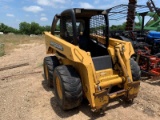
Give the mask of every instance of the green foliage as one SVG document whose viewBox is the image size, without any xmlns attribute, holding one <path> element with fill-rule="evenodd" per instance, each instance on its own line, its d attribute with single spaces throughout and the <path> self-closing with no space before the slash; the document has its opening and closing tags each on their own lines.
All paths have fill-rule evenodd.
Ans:
<svg viewBox="0 0 160 120">
<path fill-rule="evenodd" d="M 117 30 L 125 30 L 126 23 L 121 24 L 123 25 L 112 25 L 110 28 L 110 30 L 114 30 L 112 31 Z"/>
<path fill-rule="evenodd" d="M 46 31 L 50 31 L 51 30 L 51 26 L 45 26 L 44 29 Z"/>
<path fill-rule="evenodd" d="M 0 43 L 0 57 L 4 55 L 5 53 L 4 46 L 5 45 Z"/>
<path fill-rule="evenodd" d="M 45 31 L 50 31 L 50 27 L 48 26 L 41 26 L 37 23 L 35 22 L 31 22 L 31 25 L 30 23 L 22 22 L 21 22 L 19 26 L 19 29 L 22 34 L 29 34 L 27 35 L 32 34 L 37 34 L 35 35 L 41 34 Z"/>
<path fill-rule="evenodd" d="M 0 32 L 7 33 L 17 33 L 18 31 L 18 30 L 8 26 L 2 23 L 0 25 Z"/>
<path fill-rule="evenodd" d="M 2 23 L 0 23 L 0 32 L 7 33 L 23 34 L 30 35 L 30 34 L 34 34 L 38 35 L 43 33 L 45 31 L 49 31 L 51 30 L 51 26 L 40 26 L 38 23 L 34 22 L 29 23 L 25 22 L 21 22 L 19 25 L 19 30 L 16 29 L 8 26 Z M 60 29 L 60 24 L 59 27 L 56 28 Z"/>
<path fill-rule="evenodd" d="M 31 25 L 30 32 L 33 34 L 37 34 L 35 35 L 41 34 L 41 27 L 38 23 L 32 22 Z"/>
<path fill-rule="evenodd" d="M 20 33 L 25 34 L 29 34 L 27 35 L 31 34 L 30 28 L 31 30 L 31 25 L 29 23 L 25 22 L 21 22 L 19 25 L 19 27 Z"/>
</svg>

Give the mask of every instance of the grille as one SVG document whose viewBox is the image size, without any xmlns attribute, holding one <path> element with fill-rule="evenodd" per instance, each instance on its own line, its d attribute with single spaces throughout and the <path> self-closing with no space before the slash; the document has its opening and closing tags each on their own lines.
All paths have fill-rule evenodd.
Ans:
<svg viewBox="0 0 160 120">
<path fill-rule="evenodd" d="M 97 16 L 92 16 L 90 20 L 90 34 L 100 35 L 101 36 L 105 36 L 106 26 L 104 15 L 95 15 Z"/>
</svg>

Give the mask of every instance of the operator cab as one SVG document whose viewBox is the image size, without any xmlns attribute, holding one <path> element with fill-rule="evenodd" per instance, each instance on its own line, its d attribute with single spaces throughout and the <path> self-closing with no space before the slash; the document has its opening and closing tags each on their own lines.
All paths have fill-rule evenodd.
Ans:
<svg viewBox="0 0 160 120">
<path fill-rule="evenodd" d="M 107 16 L 104 14 L 102 14 L 103 10 L 91 9 L 82 9 L 77 8 L 73 9 L 69 9 L 64 11 L 59 15 L 56 16 L 53 21 L 52 26 L 51 33 L 54 34 L 56 34 L 54 32 L 57 25 L 55 25 L 55 21 L 56 21 L 60 20 L 61 21 L 56 23 L 60 24 L 60 37 L 69 42 L 75 45 L 77 45 L 82 49 L 85 51 L 90 52 L 92 57 L 94 57 L 108 55 L 108 49 L 107 51 L 108 43 L 108 38 L 106 37 L 107 23 Z M 96 36 L 103 37 L 105 38 L 102 43 L 102 41 L 97 40 L 97 38 L 92 36 Z"/>
<path fill-rule="evenodd" d="M 107 37 L 108 23 L 108 18 L 106 14 L 102 14 L 103 12 L 103 10 L 85 9 L 69 9 L 64 11 L 57 17 L 55 17 L 53 21 L 51 33 L 54 34 L 55 26 L 57 26 L 53 23 L 59 19 L 60 19 L 60 37 L 69 42 L 72 44 L 79 46 L 79 48 L 87 52 L 90 52 L 96 70 L 101 70 L 105 69 L 112 68 L 112 62 L 111 57 L 108 52 L 107 47 L 108 49 L 108 44 L 109 38 Z"/>
</svg>

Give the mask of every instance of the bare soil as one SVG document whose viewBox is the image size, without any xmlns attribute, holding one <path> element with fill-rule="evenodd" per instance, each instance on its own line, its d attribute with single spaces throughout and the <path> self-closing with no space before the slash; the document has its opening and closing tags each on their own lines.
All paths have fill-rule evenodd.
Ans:
<svg viewBox="0 0 160 120">
<path fill-rule="evenodd" d="M 141 82 L 141 87 L 140 92 L 137 98 L 135 99 L 133 104 L 127 104 L 119 99 L 112 100 L 109 104 L 104 114 L 102 115 L 98 113 L 92 113 L 89 106 L 87 102 L 82 102 L 81 106 L 75 109 L 68 111 L 64 111 L 60 109 L 55 99 L 52 89 L 47 87 L 47 85 L 43 77 L 43 66 L 42 68 L 43 59 L 46 55 L 45 50 L 45 46 L 44 42 L 34 42 L 27 44 L 20 44 L 14 49 L 1 58 L 0 56 L 0 68 L 12 65 L 24 63 L 29 63 L 29 65 L 15 68 L 6 70 L 0 71 L 0 120 L 54 120 L 52 119 L 58 120 L 62 119 L 75 120 L 95 119 L 110 120 L 160 120 L 160 80 L 155 81 L 147 80 Z"/>
</svg>

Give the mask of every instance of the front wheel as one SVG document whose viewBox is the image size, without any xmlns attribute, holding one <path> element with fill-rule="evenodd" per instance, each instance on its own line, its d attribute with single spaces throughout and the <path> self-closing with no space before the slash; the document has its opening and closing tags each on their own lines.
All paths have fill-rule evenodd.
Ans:
<svg viewBox="0 0 160 120">
<path fill-rule="evenodd" d="M 55 96 L 57 100 L 58 103 L 63 110 L 68 110 L 79 106 L 82 100 L 83 93 L 82 90 L 82 86 L 80 78 L 76 71 L 73 67 L 69 65 L 65 66 L 66 65 L 62 65 L 57 67 L 56 67 L 54 71 L 54 81 L 53 81 L 55 86 L 54 89 Z"/>
</svg>

